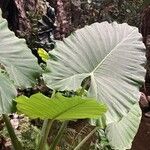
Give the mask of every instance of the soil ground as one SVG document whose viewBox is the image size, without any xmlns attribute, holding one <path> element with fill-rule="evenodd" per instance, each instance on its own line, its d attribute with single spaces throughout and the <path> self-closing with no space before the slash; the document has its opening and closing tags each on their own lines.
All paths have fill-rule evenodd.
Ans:
<svg viewBox="0 0 150 150">
<path fill-rule="evenodd" d="M 133 142 L 132 149 L 130 150 L 150 150 L 150 118 L 148 118 L 143 115 L 142 118 L 138 133 L 137 134 Z"/>
</svg>

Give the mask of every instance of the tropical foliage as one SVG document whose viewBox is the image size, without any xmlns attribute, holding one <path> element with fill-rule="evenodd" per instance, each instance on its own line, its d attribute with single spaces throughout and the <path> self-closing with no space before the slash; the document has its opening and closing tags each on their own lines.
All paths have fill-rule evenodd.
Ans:
<svg viewBox="0 0 150 150">
<path fill-rule="evenodd" d="M 0 94 L 1 92 L 0 99 L 0 114 L 11 113 L 12 111 L 12 101 L 15 97 L 17 94 L 16 88 L 25 88 L 32 87 L 35 83 L 36 85 L 36 78 L 40 75 L 41 71 L 41 69 L 38 65 L 37 63 L 37 59 L 32 55 L 31 51 L 27 46 L 25 40 L 17 38 L 13 32 L 9 30 L 7 25 L 7 21 L 1 17 L 1 11 L 0 14 L 0 40 L 1 38 L 0 45 L 0 69 L 1 67 L 0 80 L 1 84 L 0 85 Z"/>
<path fill-rule="evenodd" d="M 21 150 L 22 146 L 17 139 L 9 121 L 8 116 L 3 114 L 11 113 L 13 106 L 13 100 L 17 95 L 17 88 L 27 88 L 31 87 L 37 83 L 37 79 L 40 75 L 42 71 L 38 64 L 36 58 L 32 54 L 30 50 L 23 39 L 18 39 L 13 32 L 8 29 L 6 20 L 1 17 L 0 20 L 0 35 L 2 39 L 0 43 L 1 51 L 0 50 L 1 56 L 1 61 L 0 59 L 1 67 L 1 75 L 0 73 L 1 81 L 1 100 L 0 113 L 2 114 L 8 128 L 13 143 L 14 148 Z M 41 94 L 37 94 L 32 96 L 30 101 L 24 101 L 23 108 L 20 101 L 18 103 L 20 107 L 25 109 L 29 105 L 27 112 L 31 112 L 30 117 L 31 114 L 35 115 L 35 109 L 37 112 L 37 108 L 41 113 L 41 108 L 48 105 L 48 109 L 44 108 L 46 112 L 43 111 L 42 115 L 47 114 L 44 118 L 43 116 L 40 118 L 49 119 L 54 119 L 52 120 L 58 119 L 63 120 L 85 118 L 96 118 L 100 115 L 106 111 L 106 106 L 90 99 L 82 99 L 79 97 L 74 97 L 71 101 L 66 98 L 62 96 L 55 96 L 55 98 L 48 100 L 48 98 Z M 39 49 L 40 56 L 45 57 L 44 60 L 48 59 L 48 56 L 46 52 L 44 54 L 44 50 Z M 23 97 L 19 98 L 23 100 L 27 98 Z M 30 108 L 33 106 L 34 110 Z M 46 111 L 50 109 L 49 113 Z M 34 117 L 39 117 L 38 112 L 37 116 Z M 35 102 L 37 102 L 36 104 L 35 106 Z M 82 112 L 85 111 L 85 113 Z"/>
<path fill-rule="evenodd" d="M 52 98 L 49 98 L 45 96 L 40 93 L 33 95 L 29 98 L 22 96 L 17 98 L 17 108 L 22 112 L 33 118 L 49 119 L 56 120 L 64 121 L 65 120 L 73 120 L 77 119 L 94 118 L 98 118 L 100 114 L 101 116 L 107 110 L 105 105 L 97 102 L 95 100 L 88 98 L 82 98 L 78 96 L 77 96 L 70 98 L 65 97 L 58 93 Z"/>
<path fill-rule="evenodd" d="M 79 96 L 75 96 L 68 98 L 58 94 L 54 94 L 51 98 L 47 97 L 40 93 L 33 95 L 29 98 L 22 96 L 17 98 L 17 107 L 19 111 L 24 113 L 32 118 L 36 118 L 49 119 L 44 121 L 40 141 L 38 147 L 41 150 L 46 148 L 45 146 L 50 128 L 54 120 L 69 120 L 89 118 L 91 125 L 98 126 L 90 135 L 100 128 L 104 127 L 106 136 L 112 149 L 117 149 L 121 150 L 126 149 L 130 149 L 132 141 L 138 129 L 141 117 L 141 111 L 138 102 L 140 93 L 139 92 L 139 86 L 143 83 L 145 72 L 144 68 L 145 58 L 145 49 L 141 35 L 136 27 L 129 26 L 127 23 L 122 24 L 104 22 L 100 23 L 95 23 L 90 26 L 87 26 L 77 31 L 62 41 L 56 41 L 56 48 L 50 52 L 51 59 L 44 50 L 39 49 L 39 54 L 47 64 L 46 70 L 43 71 L 43 78 L 47 86 L 54 91 L 76 91 L 81 88 Z M 2 114 L 11 113 L 13 108 L 13 100 L 17 95 L 17 88 L 26 88 L 31 87 L 37 83 L 37 79 L 42 73 L 42 71 L 38 64 L 36 59 L 33 55 L 23 39 L 18 39 L 13 32 L 8 29 L 6 20 L 0 16 L 0 36 L 1 40 L 0 45 L 0 66 L 1 70 L 0 77 L 0 113 Z M 61 138 L 64 131 L 68 122 L 64 122 L 52 144 L 50 149 L 54 149 Z M 87 92 L 87 97 L 85 97 L 84 93 L 85 89 Z M 102 120 L 104 120 L 103 126 L 100 126 Z M 106 113 L 106 108 L 105 103 L 109 110 Z M 74 149 L 77 149 L 82 145 L 80 144 Z M 9 120 L 5 115 L 4 120 Z M 90 81 L 86 86 L 88 78 Z M 22 149 L 18 145 L 17 149 Z M 6 123 L 10 127 L 9 123 L 6 121 Z M 83 144 L 85 140 L 81 142 Z"/>
<path fill-rule="evenodd" d="M 85 28 L 78 30 L 70 36 L 62 41 L 58 41 L 55 50 L 49 53 L 55 56 L 58 61 L 52 60 L 47 60 L 47 69 L 49 72 L 44 73 L 44 79 L 48 87 L 58 90 L 76 90 L 80 87 L 82 82 L 85 78 L 90 77 L 91 82 L 88 91 L 88 97 L 92 97 L 97 99 L 98 101 L 103 102 L 108 105 L 108 111 L 106 114 L 106 133 L 112 147 L 113 148 L 117 149 L 119 144 L 119 149 L 126 149 L 130 148 L 133 139 L 138 129 L 141 117 L 141 111 L 138 104 L 139 96 L 139 87 L 144 79 L 145 71 L 143 66 L 145 62 L 145 49 L 141 36 L 138 32 L 137 28 L 130 26 L 126 24 L 118 24 L 115 22 L 111 24 L 105 22 L 101 23 L 96 23 L 90 26 L 86 26 Z M 98 121 L 96 121 L 92 120 L 92 124 L 97 125 L 94 123 Z M 119 131 L 117 135 L 115 131 Z M 125 131 L 128 129 L 128 132 Z"/>
</svg>

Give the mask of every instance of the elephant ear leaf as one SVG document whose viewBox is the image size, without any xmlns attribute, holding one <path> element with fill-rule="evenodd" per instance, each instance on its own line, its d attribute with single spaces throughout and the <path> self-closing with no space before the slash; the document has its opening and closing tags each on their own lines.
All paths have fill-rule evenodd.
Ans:
<svg viewBox="0 0 150 150">
<path fill-rule="evenodd" d="M 16 37 L 14 33 L 8 29 L 7 21 L 1 17 L 1 10 L 0 13 L 0 56 L 0 63 L 6 70 L 9 75 L 9 77 L 13 80 L 15 85 L 18 87 L 26 88 L 30 87 L 34 84 L 36 83 L 36 79 L 39 75 L 41 73 L 41 69 L 38 65 L 37 60 L 33 55 L 31 52 L 32 51 L 28 48 L 24 39 L 20 39 Z"/>
<path fill-rule="evenodd" d="M 88 96 L 91 97 L 96 98 L 98 101 L 103 102 L 108 106 L 108 110 L 106 114 L 106 125 L 109 126 L 107 131 L 110 143 L 112 147 L 117 149 L 118 143 L 112 142 L 112 138 L 115 139 L 119 138 L 117 134 L 110 135 L 112 128 L 109 127 L 115 124 L 119 133 L 123 133 L 127 127 L 129 130 L 124 137 L 120 134 L 120 142 L 121 140 L 120 147 L 122 149 L 127 149 L 131 143 L 136 133 L 139 126 L 140 120 L 141 115 L 133 116 L 131 110 L 135 107 L 133 106 L 139 107 L 138 103 L 139 97 L 139 86 L 143 83 L 145 74 L 144 64 L 145 62 L 145 47 L 142 41 L 142 37 L 137 28 L 130 26 L 126 23 L 122 24 L 104 22 L 102 23 L 95 23 L 91 25 L 78 30 L 73 34 L 62 41 L 58 41 L 56 44 L 56 49 L 49 53 L 57 58 L 54 60 L 47 60 L 47 70 L 50 70 L 44 74 L 44 79 L 49 87 L 53 89 L 62 90 L 74 90 L 78 89 L 81 85 L 81 83 L 85 78 L 90 77 L 91 81 L 90 87 L 88 91 Z M 125 124 L 124 126 L 119 125 L 122 120 L 128 120 L 129 124 Z M 140 108 L 138 110 L 137 114 L 141 114 Z M 134 123 L 135 130 L 132 129 Z M 137 122 L 133 121 L 136 117 Z M 93 123 L 97 122 L 93 120 Z"/>
<path fill-rule="evenodd" d="M 72 120 L 79 119 L 92 118 L 96 118 L 105 113 L 107 109 L 105 105 L 90 98 L 82 98 L 78 96 L 73 97 L 69 98 L 65 97 L 60 94 L 56 94 L 53 98 L 49 98 L 40 93 L 32 95 L 30 98 L 24 97 L 26 96 L 21 96 L 17 98 L 17 109 L 30 117 L 35 118 L 47 119 L 58 120 Z"/>
<path fill-rule="evenodd" d="M 17 94 L 16 87 L 25 88 L 31 87 L 32 85 L 36 83 L 36 79 L 41 73 L 41 69 L 38 64 L 36 58 L 32 55 L 31 51 L 27 46 L 25 40 L 17 38 L 13 32 L 8 29 L 7 21 L 1 17 L 1 11 L 0 9 L 0 72 L 0 114 L 11 113 L 12 111 L 13 104 L 13 100 L 16 96 Z M 3 74 L 6 70 L 7 73 Z M 5 71 L 2 71 L 2 69 L 5 70 Z"/>
</svg>

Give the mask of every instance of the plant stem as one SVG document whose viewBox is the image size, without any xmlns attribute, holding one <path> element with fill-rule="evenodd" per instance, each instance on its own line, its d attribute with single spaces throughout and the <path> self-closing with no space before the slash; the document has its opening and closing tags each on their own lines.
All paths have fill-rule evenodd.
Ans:
<svg viewBox="0 0 150 150">
<path fill-rule="evenodd" d="M 55 149 L 57 145 L 60 141 L 63 135 L 65 129 L 66 129 L 68 122 L 69 121 L 64 121 L 61 126 L 55 138 L 50 147 L 50 150 L 55 150 Z"/>
<path fill-rule="evenodd" d="M 81 148 L 81 145 L 82 147 L 84 143 L 94 134 L 99 127 L 95 127 L 82 141 L 73 149 L 76 150 L 77 150 Z"/>
<path fill-rule="evenodd" d="M 53 120 L 44 120 L 43 127 L 42 125 L 41 137 L 40 142 L 38 148 L 38 150 L 45 150 L 45 147 L 47 143 L 47 139 L 49 134 L 50 129 L 53 123 Z"/>
<path fill-rule="evenodd" d="M 47 140 L 51 126 L 52 126 L 54 120 L 46 119 L 48 120 L 44 120 L 44 122 L 42 128 L 40 139 L 39 146 L 38 144 L 37 150 L 45 150 L 46 144 L 47 144 Z M 53 92 L 51 96 L 51 98 L 54 97 L 56 91 L 54 89 Z"/>
<path fill-rule="evenodd" d="M 82 87 L 82 88 L 79 93 L 79 96 L 83 96 L 85 90 L 89 83 L 89 79 L 87 79 Z"/>
<path fill-rule="evenodd" d="M 3 119 L 7 128 L 8 132 L 12 142 L 12 144 L 15 150 L 23 150 L 23 148 L 16 135 L 12 126 L 10 122 L 10 119 L 7 114 L 3 114 L 2 117 L 3 115 Z"/>
</svg>

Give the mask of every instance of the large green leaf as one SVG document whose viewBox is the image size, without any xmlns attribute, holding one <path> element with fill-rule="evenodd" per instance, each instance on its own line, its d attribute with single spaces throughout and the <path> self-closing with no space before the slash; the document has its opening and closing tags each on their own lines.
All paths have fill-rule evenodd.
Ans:
<svg viewBox="0 0 150 150">
<path fill-rule="evenodd" d="M 14 81 L 15 85 L 21 87 L 31 87 L 35 82 L 37 77 L 41 71 L 40 67 L 38 65 L 37 60 L 32 54 L 30 49 L 28 48 L 24 39 L 20 39 L 16 37 L 14 33 L 8 29 L 7 21 L 1 17 L 1 10 L 0 12 L 0 55 L 0 63 L 4 66 L 6 70 L 9 74 L 10 78 Z"/>
<path fill-rule="evenodd" d="M 26 96 L 21 96 L 17 98 L 17 109 L 23 113 L 33 118 L 51 119 L 54 120 L 70 120 L 88 118 L 97 118 L 105 112 L 106 112 L 106 107 L 104 104 L 97 102 L 94 100 L 90 98 L 85 98 L 85 99 L 78 96 L 73 97 L 69 98 L 63 96 L 59 94 L 52 98 L 49 98 L 45 96 L 40 93 L 33 95 L 29 98 L 25 97 Z"/>
<path fill-rule="evenodd" d="M 15 97 L 17 94 L 17 92 L 13 84 L 5 74 L 0 73 L 0 114 L 10 113 L 12 110 L 12 102 Z"/>
<path fill-rule="evenodd" d="M 139 85 L 143 82 L 144 78 L 145 72 L 143 65 L 145 62 L 145 48 L 142 42 L 142 37 L 137 28 L 130 26 L 126 23 L 122 24 L 118 24 L 115 22 L 111 24 L 105 22 L 101 23 L 96 23 L 90 26 L 86 26 L 85 28 L 78 30 L 73 34 L 61 42 L 57 42 L 57 48 L 50 53 L 56 57 L 57 61 L 49 60 L 47 68 L 49 71 L 44 74 L 44 79 L 49 87 L 54 89 L 63 90 L 75 90 L 80 87 L 82 80 L 90 75 L 91 80 L 91 84 L 90 88 L 88 92 L 88 96 L 93 97 L 100 101 L 104 102 L 108 106 L 109 110 L 106 114 L 106 124 L 116 123 L 117 126 L 121 120 L 133 109 L 134 105 L 138 103 L 139 97 Z M 128 135 L 123 138 L 127 138 L 131 139 L 136 134 L 135 130 L 129 130 Z M 116 130 L 124 130 L 122 126 Z M 136 131 L 139 125 L 135 124 Z M 132 128 L 132 123 L 127 126 Z"/>
<path fill-rule="evenodd" d="M 12 111 L 12 102 L 16 95 L 17 95 L 17 90 L 16 92 L 15 86 L 22 88 L 29 87 L 36 83 L 36 78 L 40 75 L 41 71 L 41 69 L 38 65 L 37 60 L 32 54 L 30 49 L 27 46 L 25 40 L 17 38 L 13 32 L 8 29 L 7 21 L 1 17 L 1 9 L 0 11 L 0 59 L 0 68 L 2 68 L 6 70 L 9 75 L 10 76 L 7 76 L 0 72 L 0 114 L 9 113 L 13 112 Z"/>
</svg>

